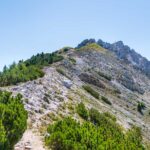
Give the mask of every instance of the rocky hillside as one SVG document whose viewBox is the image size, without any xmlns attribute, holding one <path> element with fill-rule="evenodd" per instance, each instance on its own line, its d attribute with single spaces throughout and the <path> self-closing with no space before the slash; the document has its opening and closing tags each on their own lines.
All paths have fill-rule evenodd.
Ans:
<svg viewBox="0 0 150 150">
<path fill-rule="evenodd" d="M 116 54 L 117 57 L 121 60 L 122 60 L 127 63 L 131 64 L 137 69 L 141 71 L 141 73 L 144 72 L 149 78 L 150 76 L 150 61 L 149 61 L 144 57 L 139 54 L 133 49 L 132 50 L 129 46 L 125 45 L 124 44 L 122 41 L 119 41 L 111 44 L 103 41 L 100 38 L 97 42 L 95 39 L 87 39 L 85 40 L 78 45 L 78 49 L 79 48 L 86 45 L 88 43 L 96 43 L 106 49 L 107 49 L 112 52 Z"/>
<path fill-rule="evenodd" d="M 96 43 L 94 39 L 82 42 L 77 48 L 67 48 L 56 52 L 63 57 L 63 59 L 43 68 L 44 76 L 35 80 L 23 83 L 19 83 L 18 85 L 0 88 L 13 92 L 14 96 L 18 93 L 22 94 L 24 98 L 24 105 L 29 114 L 28 124 L 28 128 L 19 143 L 15 147 L 16 150 L 32 149 L 33 150 L 45 150 L 44 138 L 47 134 L 46 129 L 48 124 L 53 123 L 53 122 L 66 116 L 71 116 L 77 120 L 81 120 L 80 116 L 76 112 L 76 105 L 81 102 L 83 102 L 87 108 L 94 108 L 102 112 L 109 112 L 117 117 L 117 121 L 124 129 L 126 131 L 134 125 L 142 128 L 143 142 L 147 144 L 150 139 L 150 80 L 147 74 L 150 69 L 150 62 L 125 45 L 121 42 L 110 44 L 104 42 L 100 40 Z M 145 73 L 141 73 L 141 69 L 144 69 Z"/>
</svg>

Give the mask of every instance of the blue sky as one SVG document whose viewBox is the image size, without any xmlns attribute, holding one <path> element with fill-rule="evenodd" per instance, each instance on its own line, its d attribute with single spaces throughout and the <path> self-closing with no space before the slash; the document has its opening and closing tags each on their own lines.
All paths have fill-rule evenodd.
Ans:
<svg viewBox="0 0 150 150">
<path fill-rule="evenodd" d="M 75 46 L 84 39 L 89 38 L 94 38 L 98 39 L 100 38 L 108 42 L 114 42 L 120 40 L 124 41 L 124 43 L 135 49 L 138 52 L 150 60 L 150 8 L 150 0 L 127 0 L 123 1 L 119 0 L 6 0 L 4 1 L 0 1 L 0 68 L 6 64 L 10 64 L 11 62 L 20 60 L 28 58 L 32 55 L 42 51 L 47 52 L 51 52 L 60 48 L 64 46 Z"/>
</svg>

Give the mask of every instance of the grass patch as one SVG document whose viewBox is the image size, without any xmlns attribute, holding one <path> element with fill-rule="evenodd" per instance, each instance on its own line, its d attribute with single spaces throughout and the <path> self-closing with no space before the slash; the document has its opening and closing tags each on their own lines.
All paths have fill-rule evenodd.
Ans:
<svg viewBox="0 0 150 150">
<path fill-rule="evenodd" d="M 59 68 L 57 68 L 56 71 L 61 74 L 65 76 L 66 75 L 63 69 Z"/>
<path fill-rule="evenodd" d="M 76 60 L 74 58 L 70 58 L 68 59 L 72 62 L 71 63 L 75 65 L 76 64 Z"/>
<path fill-rule="evenodd" d="M 106 113 L 103 113 L 105 117 L 106 117 L 114 121 L 115 123 L 117 119 L 116 118 L 116 117 L 108 112 L 104 112 Z"/>
<path fill-rule="evenodd" d="M 114 89 L 113 93 L 114 91 L 114 94 L 121 94 L 121 91 L 118 89 Z"/>
<path fill-rule="evenodd" d="M 104 51 L 102 52 L 106 51 L 106 50 L 97 44 L 95 43 L 90 43 L 92 44 L 87 44 L 87 45 L 80 48 L 77 50 L 93 50 Z"/>
<path fill-rule="evenodd" d="M 66 74 L 65 70 L 61 69 L 62 68 L 57 68 L 56 71 L 60 74 L 71 80 L 70 76 Z"/>
<path fill-rule="evenodd" d="M 99 75 L 109 81 L 113 80 L 112 79 L 112 77 L 108 75 L 103 73 L 104 72 L 98 72 L 98 76 Z"/>
<path fill-rule="evenodd" d="M 97 99 L 99 99 L 99 93 L 89 86 L 88 85 L 84 85 L 82 86 L 84 89 L 85 90 L 89 93 L 94 97 Z"/>
<path fill-rule="evenodd" d="M 112 105 L 112 103 L 108 100 L 109 99 L 103 96 L 100 98 L 106 103 L 110 105 Z"/>
<path fill-rule="evenodd" d="M 88 118 L 88 112 L 84 104 L 82 102 L 78 104 L 76 108 L 77 112 L 83 119 L 87 120 Z"/>
<path fill-rule="evenodd" d="M 146 106 L 145 105 L 143 102 L 138 102 L 137 108 L 138 112 L 141 112 L 139 113 L 143 114 L 143 110 L 144 110 Z"/>
<path fill-rule="evenodd" d="M 64 47 L 59 51 L 63 52 L 67 52 L 71 49 L 73 48 L 71 47 L 65 46 L 67 47 Z"/>
</svg>

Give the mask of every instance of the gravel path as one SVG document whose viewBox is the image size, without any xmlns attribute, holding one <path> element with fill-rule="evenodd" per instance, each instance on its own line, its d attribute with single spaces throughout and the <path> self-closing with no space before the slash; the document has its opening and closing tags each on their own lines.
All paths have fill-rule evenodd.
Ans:
<svg viewBox="0 0 150 150">
<path fill-rule="evenodd" d="M 16 147 L 15 145 L 15 150 L 45 150 L 44 145 L 42 141 L 42 139 L 38 134 L 34 133 L 34 131 L 30 129 L 26 130 L 22 138 L 19 143 L 17 143 Z"/>
</svg>

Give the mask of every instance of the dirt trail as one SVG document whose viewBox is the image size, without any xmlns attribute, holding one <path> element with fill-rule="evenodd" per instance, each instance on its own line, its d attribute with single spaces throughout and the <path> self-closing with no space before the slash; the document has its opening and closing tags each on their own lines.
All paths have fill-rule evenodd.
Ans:
<svg viewBox="0 0 150 150">
<path fill-rule="evenodd" d="M 44 145 L 42 141 L 42 140 L 41 136 L 36 133 L 33 133 L 35 132 L 31 129 L 27 129 L 24 134 L 22 138 L 19 143 L 17 143 L 16 147 L 15 145 L 15 150 L 45 150 Z"/>
</svg>

